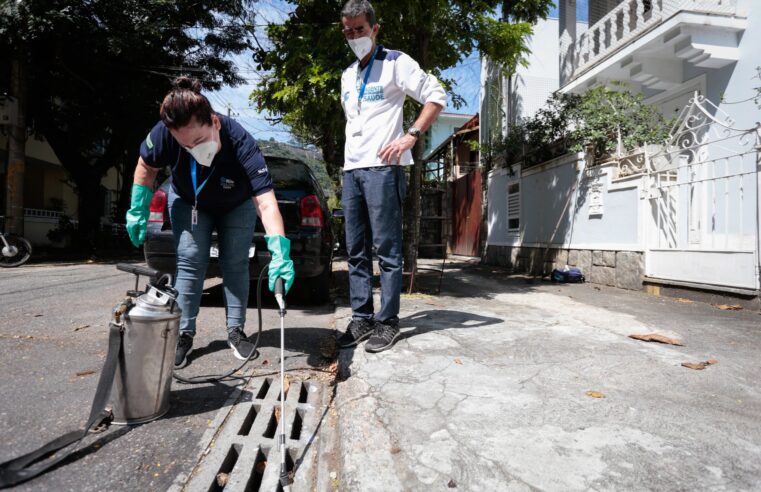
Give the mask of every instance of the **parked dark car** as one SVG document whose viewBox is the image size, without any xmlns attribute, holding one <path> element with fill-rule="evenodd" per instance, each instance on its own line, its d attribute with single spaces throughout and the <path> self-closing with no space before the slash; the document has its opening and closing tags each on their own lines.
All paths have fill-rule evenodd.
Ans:
<svg viewBox="0 0 761 492">
<path fill-rule="evenodd" d="M 276 196 L 284 223 L 286 235 L 291 242 L 291 257 L 294 263 L 296 278 L 293 292 L 312 300 L 323 301 L 329 297 L 330 283 L 334 244 L 334 236 L 331 225 L 330 214 L 324 192 L 314 174 L 306 163 L 293 157 L 283 157 L 283 153 L 274 151 L 268 155 L 267 147 L 261 147 L 274 182 Z M 144 248 L 147 265 L 162 272 L 175 273 L 176 255 L 167 205 L 167 194 L 171 185 L 171 177 L 164 181 L 156 192 L 150 205 L 150 216 Z M 265 233 L 261 221 L 257 220 L 250 256 L 250 273 L 252 280 L 257 279 L 261 270 L 271 260 L 264 237 Z M 207 277 L 221 277 L 215 231 L 212 238 L 211 257 Z"/>
</svg>

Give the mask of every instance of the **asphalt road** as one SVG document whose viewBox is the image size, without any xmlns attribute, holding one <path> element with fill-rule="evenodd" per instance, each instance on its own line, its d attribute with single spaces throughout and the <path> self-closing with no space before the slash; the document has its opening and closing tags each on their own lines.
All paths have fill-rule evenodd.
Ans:
<svg viewBox="0 0 761 492">
<path fill-rule="evenodd" d="M 134 285 L 134 277 L 116 270 L 114 264 L 41 264 L 0 271 L 0 373 L 2 377 L 0 406 L 0 463 L 30 451 L 54 438 L 84 424 L 107 348 L 107 325 L 112 309 Z M 182 385 L 175 382 L 172 387 L 171 408 L 167 415 L 151 423 L 132 427 L 113 426 L 105 433 L 91 436 L 74 457 L 52 471 L 11 490 L 93 490 L 166 490 L 178 474 L 189 472 L 197 462 L 200 438 L 233 392 L 235 383 L 194 385 Z M 184 375 L 211 374 L 222 372 L 237 365 L 226 343 L 224 308 L 219 280 L 208 280 L 204 296 L 191 364 L 182 371 Z M 289 306 L 286 322 L 287 368 L 315 368 L 326 364 L 320 353 L 320 341 L 333 336 L 333 305 Z M 258 375 L 278 369 L 279 322 L 271 300 L 266 301 L 260 356 L 248 369 Z M 251 291 L 246 332 L 250 335 L 256 331 L 255 291 Z"/>
</svg>

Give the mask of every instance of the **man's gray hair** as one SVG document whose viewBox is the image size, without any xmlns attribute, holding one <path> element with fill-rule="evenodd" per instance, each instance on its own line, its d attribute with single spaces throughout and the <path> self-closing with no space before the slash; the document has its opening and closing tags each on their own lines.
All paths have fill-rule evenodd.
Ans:
<svg viewBox="0 0 761 492">
<path fill-rule="evenodd" d="M 371 27 L 375 25 L 376 21 L 376 18 L 374 10 L 371 4 L 366 0 L 349 0 L 344 6 L 341 12 L 341 17 L 357 17 L 363 15 L 365 15 L 368 22 Z"/>
</svg>

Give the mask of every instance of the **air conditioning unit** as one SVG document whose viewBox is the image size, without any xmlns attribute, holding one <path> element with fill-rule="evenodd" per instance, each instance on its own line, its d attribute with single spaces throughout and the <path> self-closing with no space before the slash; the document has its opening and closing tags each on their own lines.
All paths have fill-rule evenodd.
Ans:
<svg viewBox="0 0 761 492">
<path fill-rule="evenodd" d="M 17 103 L 17 99 L 7 96 L 0 96 L 0 126 L 4 126 L 13 124 L 16 120 Z"/>
</svg>

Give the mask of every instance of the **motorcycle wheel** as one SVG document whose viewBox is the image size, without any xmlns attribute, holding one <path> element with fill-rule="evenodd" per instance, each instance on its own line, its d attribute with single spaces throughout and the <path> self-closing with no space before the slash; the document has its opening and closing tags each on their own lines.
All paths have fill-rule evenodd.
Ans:
<svg viewBox="0 0 761 492">
<path fill-rule="evenodd" d="M 15 255 L 9 257 L 2 254 L 1 250 L 4 248 L 4 244 L 0 240 L 0 267 L 16 267 L 22 265 L 31 257 L 32 251 L 31 243 L 22 237 L 10 235 L 6 235 L 5 238 L 9 246 L 14 247 L 18 250 Z"/>
</svg>

